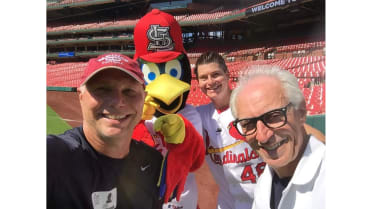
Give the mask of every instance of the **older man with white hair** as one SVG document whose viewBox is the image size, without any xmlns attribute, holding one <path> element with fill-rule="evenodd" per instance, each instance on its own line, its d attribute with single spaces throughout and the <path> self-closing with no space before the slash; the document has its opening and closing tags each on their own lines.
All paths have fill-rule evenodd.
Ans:
<svg viewBox="0 0 372 209">
<path fill-rule="evenodd" d="M 253 209 L 266 208 L 276 209 L 307 208 L 325 208 L 325 145 L 313 136 L 307 134 L 304 127 L 306 119 L 306 105 L 304 97 L 298 85 L 296 77 L 287 71 L 274 66 L 262 66 L 250 70 L 241 78 L 237 87 L 232 93 L 230 103 L 232 113 L 236 120 L 232 123 L 240 135 L 244 136 L 246 141 L 260 156 L 268 165 L 259 179 L 255 192 Z"/>
</svg>

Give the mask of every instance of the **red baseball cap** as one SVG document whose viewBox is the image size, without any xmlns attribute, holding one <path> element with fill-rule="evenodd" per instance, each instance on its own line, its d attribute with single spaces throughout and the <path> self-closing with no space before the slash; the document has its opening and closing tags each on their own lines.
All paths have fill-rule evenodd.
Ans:
<svg viewBox="0 0 372 209">
<path fill-rule="evenodd" d="M 87 83 L 89 79 L 90 79 L 99 72 L 106 69 L 117 69 L 122 71 L 126 73 L 142 84 L 144 85 L 144 76 L 137 62 L 126 56 L 119 53 L 108 53 L 99 56 L 95 58 L 90 59 L 86 68 L 85 69 L 83 74 L 81 78 L 80 86 L 81 86 Z"/>
<path fill-rule="evenodd" d="M 182 53 L 187 54 L 183 46 L 182 33 L 181 28 L 179 24 L 172 15 L 161 11 L 158 9 L 154 9 L 148 13 L 139 20 L 134 29 L 134 36 L 135 52 L 134 59 L 136 60 L 140 58 L 146 61 L 157 63 L 160 63 L 175 59 Z"/>
</svg>

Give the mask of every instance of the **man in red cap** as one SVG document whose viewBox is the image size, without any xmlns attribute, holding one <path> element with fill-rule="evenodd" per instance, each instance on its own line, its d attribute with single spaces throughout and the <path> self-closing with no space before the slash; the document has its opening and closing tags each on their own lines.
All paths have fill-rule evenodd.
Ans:
<svg viewBox="0 0 372 209">
<path fill-rule="evenodd" d="M 163 206 L 163 208 L 172 208 L 195 209 L 197 206 L 198 190 L 194 174 L 186 172 L 191 170 L 187 167 L 192 158 L 187 157 L 188 152 L 178 152 L 175 150 L 170 150 L 163 143 L 153 129 L 152 124 L 154 120 L 161 116 L 176 113 L 189 120 L 200 135 L 202 132 L 201 119 L 199 114 L 193 106 L 186 104 L 191 82 L 191 70 L 188 58 L 185 50 L 183 46 L 181 27 L 172 15 L 161 11 L 157 9 L 153 9 L 139 20 L 134 29 L 134 36 L 135 52 L 134 59 L 140 63 L 140 67 L 143 73 L 148 94 L 146 98 L 144 110 L 144 119 L 135 130 L 133 138 L 140 138 L 148 144 L 157 148 L 164 156 L 168 155 L 168 168 L 172 168 L 177 174 L 174 179 L 168 178 L 169 182 L 177 182 L 182 179 L 179 185 L 177 199 L 175 198 L 169 203 Z M 200 152 L 195 152 L 194 156 L 200 159 L 204 159 L 205 148 L 201 136 L 191 137 L 193 135 L 186 132 L 184 147 L 190 146 L 187 142 L 193 142 L 199 144 Z M 177 162 L 181 162 L 185 167 L 182 173 L 177 167 Z M 183 189 L 180 191 L 182 187 L 182 181 L 186 181 Z M 146 140 L 145 135 L 149 136 Z"/>
<path fill-rule="evenodd" d="M 144 89 L 145 80 L 137 62 L 123 55 L 116 53 L 103 54 L 97 58 L 90 59 L 82 77 L 78 92 L 83 118 L 83 125 L 69 130 L 60 135 L 47 135 L 47 209 L 64 209 L 68 208 L 79 209 L 105 209 L 109 208 L 124 209 L 142 209 L 161 208 L 163 203 L 158 187 L 159 175 L 164 164 L 163 157 L 158 151 L 143 143 L 132 139 L 133 130 L 141 119 L 146 93 Z M 177 127 L 172 129 L 173 133 L 165 132 L 172 124 L 163 127 L 164 116 L 162 122 L 154 124 L 159 132 L 164 134 L 166 138 L 170 138 L 174 135 L 179 136 L 185 131 L 184 123 L 175 123 Z"/>
</svg>

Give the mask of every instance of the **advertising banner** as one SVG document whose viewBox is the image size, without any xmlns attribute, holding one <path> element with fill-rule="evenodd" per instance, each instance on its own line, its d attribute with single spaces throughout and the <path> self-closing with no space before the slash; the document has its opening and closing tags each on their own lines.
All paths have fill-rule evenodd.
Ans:
<svg viewBox="0 0 372 209">
<path fill-rule="evenodd" d="M 247 8 L 245 15 L 248 16 L 252 14 L 258 13 L 263 11 L 280 7 L 286 6 L 291 4 L 298 3 L 303 1 L 305 0 L 274 0 L 269 2 L 268 2 L 255 6 L 253 6 L 249 8 Z"/>
</svg>

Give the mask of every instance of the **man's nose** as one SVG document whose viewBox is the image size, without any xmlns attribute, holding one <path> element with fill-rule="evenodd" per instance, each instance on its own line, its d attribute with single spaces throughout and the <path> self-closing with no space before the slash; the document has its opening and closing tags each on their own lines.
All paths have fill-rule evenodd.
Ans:
<svg viewBox="0 0 372 209">
<path fill-rule="evenodd" d="M 126 103 L 127 98 L 125 97 L 121 91 L 115 91 L 115 93 L 113 95 L 112 101 L 111 101 L 114 106 L 119 107 L 124 106 Z"/>
<path fill-rule="evenodd" d="M 207 81 L 210 85 L 211 84 L 214 82 L 214 79 L 210 76 L 209 75 Z"/>
<path fill-rule="evenodd" d="M 273 130 L 268 127 L 260 120 L 258 120 L 256 126 L 257 126 L 256 135 L 256 139 L 259 143 L 263 144 L 269 141 L 270 138 L 273 134 Z"/>
</svg>

